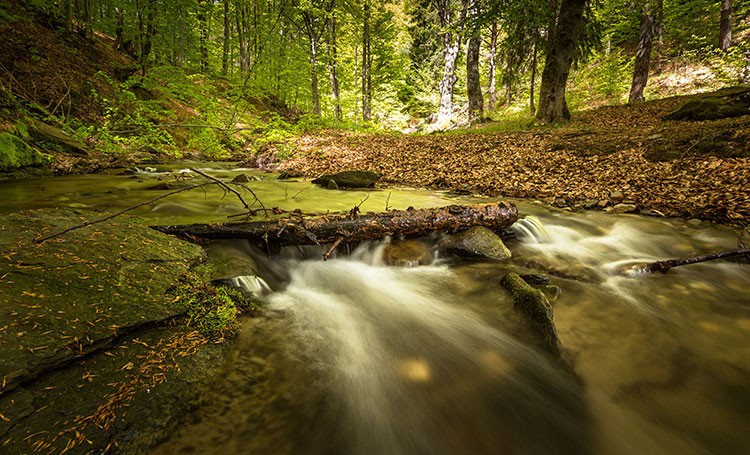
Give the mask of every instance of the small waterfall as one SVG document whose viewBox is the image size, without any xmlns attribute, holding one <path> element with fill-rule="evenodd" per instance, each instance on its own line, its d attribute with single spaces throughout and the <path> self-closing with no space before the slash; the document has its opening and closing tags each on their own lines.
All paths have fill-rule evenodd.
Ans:
<svg viewBox="0 0 750 455">
<path fill-rule="evenodd" d="M 542 222 L 535 216 L 529 215 L 515 222 L 510 228 L 514 232 L 523 240 L 536 243 L 546 243 L 550 241 L 550 237 Z"/>
<path fill-rule="evenodd" d="M 292 322 L 294 338 L 324 390 L 327 405 L 319 417 L 321 425 L 330 429 L 325 436 L 326 453 L 383 454 L 440 453 L 514 453 L 518 454 L 555 453 L 586 454 L 589 450 L 587 413 L 578 383 L 543 357 L 508 334 L 483 322 L 476 314 L 460 305 L 462 298 L 445 285 L 455 278 L 447 267 L 431 266 L 409 269 L 390 268 L 347 259 L 307 261 L 294 263 L 286 290 L 269 296 L 270 308 L 286 315 Z M 370 254 L 358 251 L 353 256 L 373 259 Z"/>
</svg>

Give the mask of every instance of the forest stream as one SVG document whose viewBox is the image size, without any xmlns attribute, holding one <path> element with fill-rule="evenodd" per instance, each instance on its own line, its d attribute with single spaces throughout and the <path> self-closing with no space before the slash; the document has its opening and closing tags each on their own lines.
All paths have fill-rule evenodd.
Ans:
<svg viewBox="0 0 750 455">
<path fill-rule="evenodd" d="M 344 453 L 348 454 L 485 453 L 522 454 L 745 454 L 750 441 L 750 265 L 726 260 L 675 268 L 666 274 L 631 276 L 615 273 L 629 264 L 696 255 L 737 247 L 737 233 L 731 228 L 698 221 L 558 210 L 530 201 L 516 200 L 521 220 L 512 228 L 517 237 L 507 242 L 514 256 L 506 262 L 437 256 L 430 265 L 397 268 L 383 263 L 386 242 L 365 243 L 322 262 L 323 248 L 287 248 L 271 258 L 239 240 L 221 242 L 222 254 L 245 256 L 252 267 L 236 273 L 263 285 L 249 288 L 261 302 L 258 316 L 244 318 L 220 377 L 193 415 L 170 437 L 149 453 L 261 454 Z M 4 213 L 49 206 L 119 211 L 170 191 L 150 188 L 168 181 L 172 190 L 181 186 L 178 167 L 155 168 L 128 175 L 87 175 L 0 183 Z M 309 213 L 346 212 L 358 204 L 362 212 L 488 202 L 493 199 L 413 189 L 326 190 L 302 180 L 278 180 L 275 174 L 202 164 L 201 170 L 227 181 L 242 172 L 252 178 L 248 185 L 264 205 Z M 552 275 L 546 290 L 554 309 L 554 319 L 568 369 L 539 351 L 499 280 L 509 271 L 540 271 Z M 131 212 L 153 225 L 221 221 L 244 210 L 238 199 L 213 187 L 188 191 L 143 206 Z M 244 192 L 248 204 L 255 198 Z"/>
</svg>

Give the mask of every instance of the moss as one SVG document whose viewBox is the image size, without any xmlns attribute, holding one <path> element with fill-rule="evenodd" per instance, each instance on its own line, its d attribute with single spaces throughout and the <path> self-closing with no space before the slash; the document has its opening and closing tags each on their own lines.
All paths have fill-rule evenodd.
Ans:
<svg viewBox="0 0 750 455">
<path fill-rule="evenodd" d="M 50 162 L 50 156 L 39 152 L 28 145 L 21 139 L 9 133 L 0 133 L 0 171 L 9 171 L 23 167 L 34 166 L 41 166 Z"/>
<path fill-rule="evenodd" d="M 174 299 L 179 301 L 184 307 L 187 318 L 187 325 L 208 338 L 215 339 L 222 339 L 234 335 L 239 328 L 238 315 L 244 312 L 251 312 L 255 310 L 255 304 L 240 291 L 236 289 L 223 287 L 216 287 L 203 281 L 191 274 L 185 274 L 181 279 L 179 285 L 172 289 Z"/>
</svg>

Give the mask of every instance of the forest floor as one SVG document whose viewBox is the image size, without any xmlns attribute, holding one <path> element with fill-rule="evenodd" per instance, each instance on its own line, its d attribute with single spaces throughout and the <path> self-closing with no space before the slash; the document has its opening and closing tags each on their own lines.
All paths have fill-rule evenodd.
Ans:
<svg viewBox="0 0 750 455">
<path fill-rule="evenodd" d="M 447 133 L 424 135 L 376 135 L 337 131 L 318 132 L 298 138 L 294 155 L 279 166 L 279 170 L 306 177 L 352 169 L 372 170 L 382 174 L 379 186 L 405 185 L 505 197 L 534 198 L 559 207 L 592 208 L 704 219 L 742 225 L 750 221 L 750 115 L 710 121 L 667 121 L 662 118 L 691 98 L 675 97 L 631 106 L 606 107 L 575 114 L 569 126 L 555 128 L 530 128 L 527 132 L 487 133 L 479 129 L 465 134 Z"/>
</svg>

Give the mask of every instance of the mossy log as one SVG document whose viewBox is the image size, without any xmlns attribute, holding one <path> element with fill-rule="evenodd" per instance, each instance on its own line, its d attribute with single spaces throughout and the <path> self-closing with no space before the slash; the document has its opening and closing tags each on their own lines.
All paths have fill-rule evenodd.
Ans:
<svg viewBox="0 0 750 455">
<path fill-rule="evenodd" d="M 524 316 L 535 335 L 540 341 L 544 349 L 551 354 L 559 357 L 561 353 L 561 345 L 553 321 L 553 309 L 543 292 L 530 286 L 520 275 L 510 272 L 501 279 L 501 285 L 513 296 L 515 308 Z"/>
<path fill-rule="evenodd" d="M 329 244 L 337 241 L 350 242 L 378 239 L 393 235 L 410 236 L 424 235 L 434 232 L 454 233 L 476 226 L 484 226 L 494 230 L 501 230 L 507 228 L 516 221 L 518 214 L 517 208 L 512 203 L 500 202 L 499 203 L 463 206 L 454 205 L 438 208 L 395 210 L 378 213 L 368 213 L 363 215 L 329 216 L 306 218 L 291 218 L 269 221 L 260 221 L 236 223 L 153 226 L 157 230 L 166 233 L 190 238 L 219 239 L 247 239 L 281 246 L 292 245 Z"/>
</svg>

